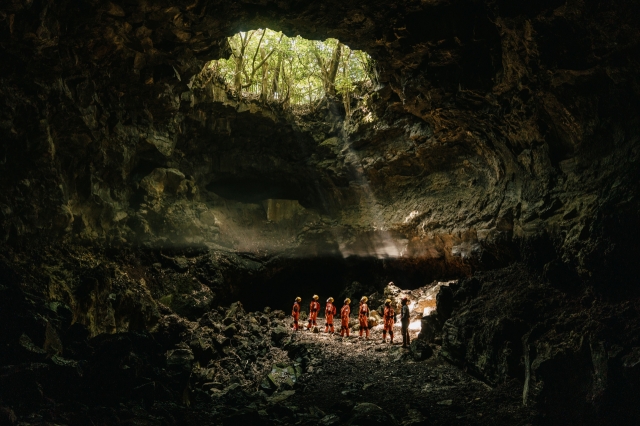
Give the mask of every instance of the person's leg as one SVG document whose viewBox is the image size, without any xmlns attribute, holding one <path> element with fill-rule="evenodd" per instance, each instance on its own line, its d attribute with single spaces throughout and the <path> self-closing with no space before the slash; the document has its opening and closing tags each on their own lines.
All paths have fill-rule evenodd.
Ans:
<svg viewBox="0 0 640 426">
<path fill-rule="evenodd" d="M 402 331 L 403 333 L 403 345 L 405 346 L 409 346 L 409 338 L 408 325 L 403 325 Z"/>
</svg>

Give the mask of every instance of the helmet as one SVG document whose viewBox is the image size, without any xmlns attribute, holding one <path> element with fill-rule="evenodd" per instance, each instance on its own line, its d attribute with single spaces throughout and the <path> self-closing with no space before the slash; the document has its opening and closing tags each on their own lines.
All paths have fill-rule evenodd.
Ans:
<svg viewBox="0 0 640 426">
<path fill-rule="evenodd" d="M 332 303 L 334 300 L 334 298 L 333 297 L 329 297 L 327 300 L 328 303 Z"/>
<path fill-rule="evenodd" d="M 392 299 L 386 299 L 385 304 L 386 305 L 390 305 L 392 301 L 390 300 Z"/>
<path fill-rule="evenodd" d="M 368 297 L 367 296 L 363 296 L 360 301 L 366 303 L 368 301 Z"/>
<path fill-rule="evenodd" d="M 345 304 L 350 304 L 351 302 L 350 298 L 346 298 L 344 301 Z"/>
<path fill-rule="evenodd" d="M 316 300 L 320 297 L 318 295 L 314 295 L 313 298 L 315 300 Z"/>
<path fill-rule="evenodd" d="M 298 302 L 300 302 L 302 300 L 301 297 L 296 297 L 295 301 Z"/>
<path fill-rule="evenodd" d="M 403 301 L 401 302 L 408 302 L 409 300 L 408 296 L 404 296 L 401 300 Z"/>
</svg>

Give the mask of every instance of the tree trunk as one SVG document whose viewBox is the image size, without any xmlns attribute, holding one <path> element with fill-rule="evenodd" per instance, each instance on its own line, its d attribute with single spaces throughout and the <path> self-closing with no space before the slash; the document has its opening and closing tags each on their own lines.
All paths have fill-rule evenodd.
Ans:
<svg viewBox="0 0 640 426">
<path fill-rule="evenodd" d="M 327 66 L 317 50 L 315 49 L 312 50 L 321 71 L 325 94 L 335 96 L 336 92 L 335 86 L 335 82 L 340 61 L 342 48 L 342 44 L 338 42 L 338 43 L 332 54 L 331 60 Z"/>
<path fill-rule="evenodd" d="M 336 96 L 335 82 L 340 61 L 342 50 L 342 45 L 339 41 L 333 53 L 331 61 L 329 68 L 327 72 L 327 84 L 328 86 L 325 90 L 329 95 Z"/>
<path fill-rule="evenodd" d="M 276 93 L 277 94 L 280 95 L 279 90 L 279 84 L 280 70 L 283 65 L 282 62 L 282 54 L 283 53 L 279 52 L 278 57 L 278 59 L 276 67 L 274 71 L 274 74 L 272 82 L 272 94 L 274 97 Z"/>
</svg>

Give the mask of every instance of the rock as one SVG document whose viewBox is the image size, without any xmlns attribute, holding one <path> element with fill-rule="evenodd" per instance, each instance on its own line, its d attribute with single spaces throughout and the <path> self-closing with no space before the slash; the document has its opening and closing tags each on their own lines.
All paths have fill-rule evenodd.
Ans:
<svg viewBox="0 0 640 426">
<path fill-rule="evenodd" d="M 207 382 L 209 383 L 205 383 L 202 385 L 202 389 L 207 390 L 215 389 L 220 390 L 222 390 L 224 386 L 222 383 L 218 382 Z"/>
<path fill-rule="evenodd" d="M 272 404 L 278 404 L 284 401 L 295 394 L 295 390 L 287 390 L 279 392 L 276 393 L 272 396 L 268 398 L 267 399 L 268 402 Z"/>
<path fill-rule="evenodd" d="M 310 407 L 309 408 L 309 412 L 311 416 L 318 418 L 324 418 L 326 415 L 326 413 L 316 406 L 312 406 Z"/>
<path fill-rule="evenodd" d="M 173 259 L 173 263 L 178 271 L 183 272 L 187 271 L 189 267 L 189 264 L 187 260 L 184 256 L 180 256 Z"/>
<path fill-rule="evenodd" d="M 351 411 L 351 415 L 346 424 L 351 425 L 372 425 L 396 425 L 397 423 L 394 419 L 377 405 L 370 403 L 361 403 L 356 405 Z"/>
<path fill-rule="evenodd" d="M 453 292 L 449 286 L 441 286 L 439 291 L 436 297 L 436 310 L 441 323 L 443 323 L 450 318 L 453 310 L 453 305 L 454 299 Z"/>
<path fill-rule="evenodd" d="M 178 169 L 171 169 L 157 168 L 141 180 L 140 185 L 143 188 L 147 191 L 148 195 L 155 197 L 160 197 L 167 193 L 175 195 L 179 189 L 180 183 L 186 178 Z"/>
<path fill-rule="evenodd" d="M 424 360 L 430 358 L 433 354 L 433 349 L 429 346 L 428 341 L 421 339 L 414 339 L 410 345 L 410 353 L 415 361 L 419 361 Z"/>
<path fill-rule="evenodd" d="M 289 330 L 283 326 L 277 326 L 271 330 L 271 339 L 275 342 L 279 342 L 284 338 L 289 335 Z"/>
<path fill-rule="evenodd" d="M 453 404 L 453 400 L 449 399 L 448 400 L 444 400 L 437 402 L 437 405 L 447 406 L 451 406 Z"/>
<path fill-rule="evenodd" d="M 322 418 L 318 423 L 318 424 L 322 426 L 326 426 L 337 425 L 341 423 L 341 421 L 340 417 L 334 414 L 329 414 Z"/>
<path fill-rule="evenodd" d="M 421 330 L 418 336 L 418 339 L 424 340 L 427 342 L 433 342 L 435 338 L 440 332 L 442 329 L 442 324 L 437 313 L 434 312 L 429 315 L 421 319 Z"/>
<path fill-rule="evenodd" d="M 194 360 L 194 356 L 192 350 L 188 349 L 176 349 L 167 351 L 166 358 L 167 366 L 176 368 L 191 369 L 191 365 Z"/>
<path fill-rule="evenodd" d="M 227 326 L 223 329 L 224 336 L 231 337 L 237 334 L 238 333 L 238 329 L 236 325 L 235 324 L 231 324 Z"/>
<path fill-rule="evenodd" d="M 35 345 L 32 341 L 30 337 L 25 334 L 22 334 L 19 339 L 19 345 L 27 351 L 32 354 L 41 356 L 37 358 L 43 358 L 47 355 L 47 351 Z"/>
<path fill-rule="evenodd" d="M 370 328 L 374 327 L 381 323 L 381 316 L 378 311 L 374 310 L 372 310 L 368 319 L 368 324 Z"/>
<path fill-rule="evenodd" d="M 5 407 L 0 407 L 0 426 L 9 426 L 14 425 L 17 421 L 17 417 L 11 408 Z"/>
<path fill-rule="evenodd" d="M 408 409 L 407 415 L 402 421 L 401 426 L 427 426 L 430 424 L 427 420 L 422 414 L 421 412 L 416 409 Z"/>
<path fill-rule="evenodd" d="M 225 321 L 231 320 L 235 320 L 239 314 L 244 314 L 244 310 L 242 305 L 239 301 L 231 304 L 225 315 Z"/>
<path fill-rule="evenodd" d="M 395 300 L 398 296 L 402 291 L 401 289 L 392 282 L 390 282 L 384 289 L 384 291 L 383 291 L 385 299 L 390 299 Z"/>
<path fill-rule="evenodd" d="M 265 390 L 277 390 L 282 388 L 291 389 L 295 384 L 302 371 L 290 366 L 286 366 L 282 367 L 274 366 L 260 386 Z"/>
</svg>

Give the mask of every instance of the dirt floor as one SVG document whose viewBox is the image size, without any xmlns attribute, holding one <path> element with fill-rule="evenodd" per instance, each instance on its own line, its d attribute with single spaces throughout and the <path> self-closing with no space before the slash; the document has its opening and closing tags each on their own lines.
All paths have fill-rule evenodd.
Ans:
<svg viewBox="0 0 640 426">
<path fill-rule="evenodd" d="M 382 335 L 380 330 L 374 330 L 369 340 L 360 339 L 355 331 L 350 338 L 342 338 L 337 334 L 314 333 L 310 331 L 293 333 L 293 346 L 305 349 L 309 361 L 306 370 L 297 383 L 294 398 L 296 406 L 309 407 L 309 412 L 316 417 L 324 416 L 317 424 L 342 424 L 345 420 L 354 425 L 359 422 L 349 421 L 343 413 L 352 412 L 355 405 L 363 403 L 376 404 L 399 424 L 414 425 L 525 425 L 534 423 L 534 411 L 522 406 L 522 384 L 515 381 L 493 388 L 439 358 L 437 348 L 432 357 L 423 361 L 415 361 L 408 350 L 402 348 L 398 332 L 395 336 L 395 345 L 381 343 Z M 416 338 L 417 332 L 412 332 L 412 337 Z"/>
</svg>

